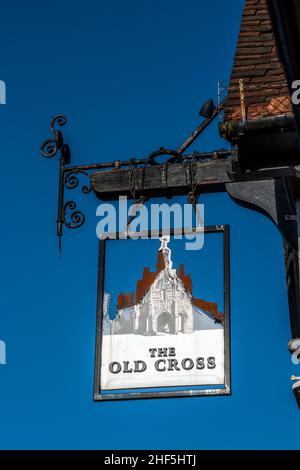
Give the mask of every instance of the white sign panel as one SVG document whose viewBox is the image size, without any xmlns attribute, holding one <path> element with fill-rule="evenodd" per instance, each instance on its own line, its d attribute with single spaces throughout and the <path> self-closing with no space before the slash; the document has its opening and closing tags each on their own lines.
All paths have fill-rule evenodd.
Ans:
<svg viewBox="0 0 300 470">
<path fill-rule="evenodd" d="M 219 385 L 224 384 L 224 334 L 223 329 L 196 331 L 192 333 L 173 335 L 146 337 L 134 335 L 104 335 L 102 346 L 101 382 L 102 390 L 138 388 L 168 387 L 177 386 L 212 385 Z"/>
</svg>

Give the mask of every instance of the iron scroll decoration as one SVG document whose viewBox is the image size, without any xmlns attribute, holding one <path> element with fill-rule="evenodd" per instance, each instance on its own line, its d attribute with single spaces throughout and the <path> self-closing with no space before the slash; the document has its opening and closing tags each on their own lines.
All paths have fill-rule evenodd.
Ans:
<svg viewBox="0 0 300 470">
<path fill-rule="evenodd" d="M 231 156 L 231 151 L 222 149 L 214 152 L 196 152 L 186 155 L 182 154 L 221 112 L 223 108 L 222 102 L 215 108 L 211 99 L 202 106 L 200 113 L 205 119 L 177 150 L 161 148 L 153 152 L 146 158 L 135 158 L 125 161 L 118 160 L 111 162 L 82 165 L 71 165 L 71 153 L 69 145 L 65 143 L 61 128 L 67 124 L 68 120 L 64 114 L 57 114 L 51 119 L 50 128 L 52 136 L 43 142 L 40 148 L 41 155 L 47 159 L 52 159 L 59 153 L 59 174 L 57 219 L 56 223 L 60 255 L 62 248 L 62 242 L 63 228 L 76 229 L 82 226 L 86 220 L 85 214 L 79 208 L 74 200 L 65 200 L 65 189 L 70 190 L 76 189 L 81 185 L 81 193 L 86 194 L 92 193 L 93 188 L 90 172 L 97 170 L 106 170 L 127 168 L 129 173 L 128 188 L 137 208 L 149 198 L 144 195 L 144 185 L 145 171 L 148 166 L 159 166 L 161 171 L 161 179 L 166 190 L 166 195 L 169 199 L 173 195 L 168 189 L 168 170 L 171 165 L 178 163 L 185 164 L 185 170 L 187 178 L 186 184 L 189 202 L 195 207 L 198 197 L 194 165 L 196 161 L 205 161 L 217 158 L 226 158 Z M 88 181 L 82 184 L 79 177 L 84 177 Z M 163 162 L 158 161 L 158 157 L 166 157 Z M 133 221 L 134 216 L 129 219 L 128 226 Z M 204 107 L 209 108 L 209 112 L 203 112 Z"/>
<path fill-rule="evenodd" d="M 65 146 L 62 132 L 58 129 L 56 129 L 56 125 L 60 126 L 60 127 L 64 126 L 67 122 L 66 116 L 60 114 L 54 116 L 51 120 L 50 125 L 50 129 L 54 136 L 50 138 L 45 141 L 44 142 L 41 147 L 41 153 L 43 157 L 48 158 L 52 158 L 56 155 L 59 150 L 63 150 Z M 70 163 L 70 158 L 66 158 L 66 163 Z"/>
</svg>

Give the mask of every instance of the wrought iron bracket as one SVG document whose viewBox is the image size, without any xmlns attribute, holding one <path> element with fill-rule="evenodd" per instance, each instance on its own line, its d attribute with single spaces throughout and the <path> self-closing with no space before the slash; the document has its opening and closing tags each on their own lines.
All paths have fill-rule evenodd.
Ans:
<svg viewBox="0 0 300 470">
<path fill-rule="evenodd" d="M 82 193 L 88 194 L 93 190 L 95 191 L 91 172 L 98 171 L 103 176 L 105 171 L 111 170 L 115 171 L 122 168 L 127 172 L 131 170 L 133 175 L 134 187 L 128 196 L 134 198 L 134 193 L 138 192 L 140 196 L 136 199 L 145 201 L 147 197 L 140 194 L 144 191 L 144 176 L 146 167 L 158 167 L 162 173 L 161 180 L 167 190 L 168 165 L 185 161 L 190 158 L 206 160 L 210 158 L 216 158 L 219 156 L 229 155 L 231 151 L 223 151 L 183 156 L 183 151 L 187 149 L 194 141 L 220 113 L 222 109 L 222 103 L 216 109 L 213 103 L 210 99 L 202 108 L 201 112 L 205 119 L 177 151 L 168 149 L 162 148 L 151 153 L 147 158 L 131 159 L 127 161 L 119 161 L 81 165 L 71 165 L 71 154 L 69 145 L 65 143 L 61 128 L 67 123 L 67 119 L 65 115 L 60 114 L 56 115 L 51 119 L 50 126 L 52 136 L 42 143 L 40 150 L 44 158 L 50 159 L 59 154 L 58 200 L 57 219 L 56 223 L 57 227 L 57 235 L 59 242 L 59 251 L 61 255 L 63 228 L 75 229 L 81 227 L 86 221 L 85 215 L 82 211 L 78 209 L 77 204 L 74 200 L 69 200 L 65 201 L 65 189 L 76 189 L 80 184 L 79 176 L 83 176 L 88 178 L 88 183 L 81 186 Z M 158 157 L 166 157 L 166 162 L 162 164 L 157 161 Z"/>
</svg>

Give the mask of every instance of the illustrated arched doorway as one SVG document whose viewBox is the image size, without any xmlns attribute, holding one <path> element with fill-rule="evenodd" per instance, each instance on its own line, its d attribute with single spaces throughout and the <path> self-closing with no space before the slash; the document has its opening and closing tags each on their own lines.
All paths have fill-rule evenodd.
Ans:
<svg viewBox="0 0 300 470">
<path fill-rule="evenodd" d="M 171 314 L 167 312 L 163 312 L 158 316 L 157 323 L 157 332 L 160 333 L 171 334 L 175 334 L 175 321 Z"/>
</svg>

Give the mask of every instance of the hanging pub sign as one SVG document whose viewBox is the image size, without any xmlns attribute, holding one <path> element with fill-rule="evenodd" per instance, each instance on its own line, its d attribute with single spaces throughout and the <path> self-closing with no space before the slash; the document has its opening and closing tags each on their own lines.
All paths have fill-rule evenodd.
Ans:
<svg viewBox="0 0 300 470">
<path fill-rule="evenodd" d="M 185 229 L 185 235 L 196 236 L 204 235 L 204 247 L 200 250 L 187 250 L 185 237 L 178 237 L 179 231 L 173 230 L 169 235 L 159 232 L 156 237 L 149 238 L 140 233 L 136 234 L 139 238 L 116 234 L 108 239 L 100 240 L 98 280 L 98 296 L 96 342 L 94 397 L 95 401 L 141 398 L 211 395 L 230 395 L 230 345 L 229 264 L 229 226 L 215 226 L 198 229 Z"/>
</svg>

